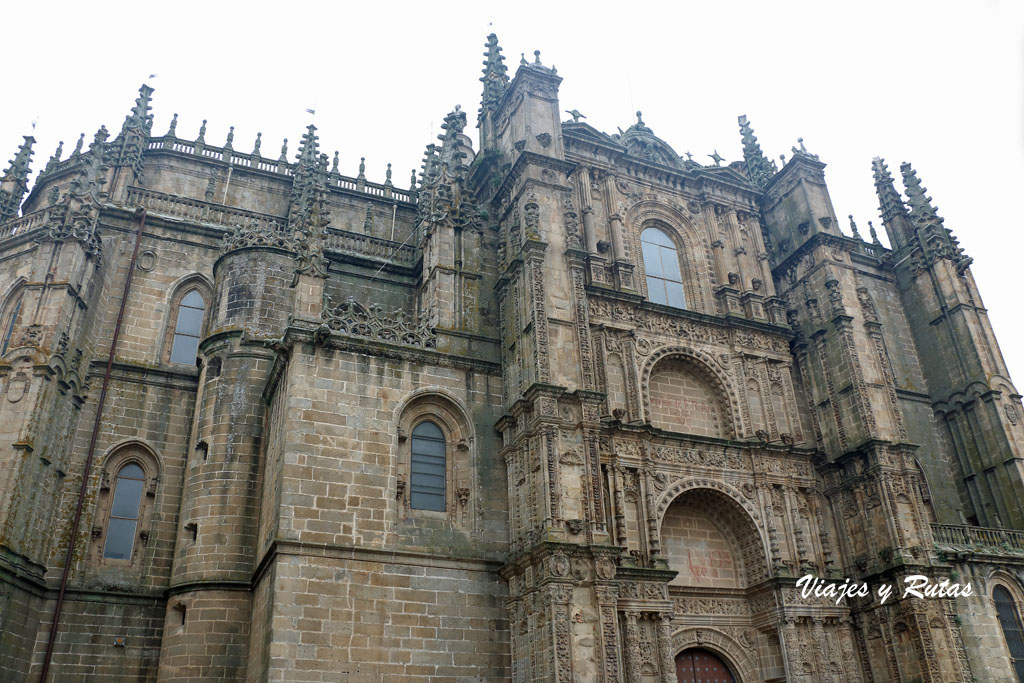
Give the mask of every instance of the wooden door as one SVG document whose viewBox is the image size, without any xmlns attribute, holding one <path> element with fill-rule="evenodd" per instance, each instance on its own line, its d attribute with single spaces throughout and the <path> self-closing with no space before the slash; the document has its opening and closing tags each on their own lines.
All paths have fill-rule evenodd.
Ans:
<svg viewBox="0 0 1024 683">
<path fill-rule="evenodd" d="M 698 649 L 689 649 L 676 656 L 676 670 L 679 683 L 738 683 L 725 663 L 716 655 L 708 650 Z"/>
</svg>

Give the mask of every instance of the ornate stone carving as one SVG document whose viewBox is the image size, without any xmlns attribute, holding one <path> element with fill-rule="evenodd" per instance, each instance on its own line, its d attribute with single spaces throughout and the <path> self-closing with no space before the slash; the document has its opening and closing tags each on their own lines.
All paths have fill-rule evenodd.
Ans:
<svg viewBox="0 0 1024 683">
<path fill-rule="evenodd" d="M 350 336 L 361 337 L 386 343 L 401 344 L 431 349 L 436 348 L 436 332 L 422 321 L 414 325 L 404 312 L 396 310 L 391 315 L 387 315 L 379 304 L 371 304 L 369 308 L 363 306 L 352 297 L 336 305 L 327 299 L 322 315 L 323 325 L 330 331 Z"/>
</svg>

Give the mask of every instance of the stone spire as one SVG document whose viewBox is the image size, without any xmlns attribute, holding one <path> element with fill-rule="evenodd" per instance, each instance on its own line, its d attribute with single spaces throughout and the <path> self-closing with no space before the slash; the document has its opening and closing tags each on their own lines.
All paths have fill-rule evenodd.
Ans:
<svg viewBox="0 0 1024 683">
<path fill-rule="evenodd" d="M 24 141 L 14 158 L 0 179 L 0 223 L 18 216 L 21 204 L 28 187 L 28 178 L 30 174 L 30 163 L 33 152 L 32 146 L 36 140 L 31 136 L 24 136 Z"/>
<path fill-rule="evenodd" d="M 491 33 L 487 38 L 483 75 L 480 79 L 484 83 L 480 112 L 481 116 L 486 112 L 493 112 L 508 88 L 509 82 L 507 71 L 496 34 Z"/>
<path fill-rule="evenodd" d="M 743 153 L 750 180 L 760 187 L 765 187 L 778 170 L 774 162 L 765 157 L 749 123 L 746 115 L 742 115 L 738 117 L 743 146 Z"/>
<path fill-rule="evenodd" d="M 921 182 L 909 162 L 903 162 L 900 168 L 910 207 L 910 218 L 914 225 L 919 228 L 933 226 L 941 226 L 943 221 L 938 215 L 936 209 L 931 203 L 931 198 L 926 195 L 926 188 L 921 186 Z"/>
<path fill-rule="evenodd" d="M 872 161 L 872 167 L 876 191 L 879 199 L 879 209 L 883 224 L 886 229 L 891 247 L 897 249 L 906 243 L 910 238 L 912 230 L 907 209 L 901 197 L 895 188 L 894 183 L 886 164 L 882 158 L 876 156 Z"/>
<path fill-rule="evenodd" d="M 465 161 L 473 152 L 464 131 L 467 121 L 466 114 L 458 107 L 446 116 L 442 125 L 443 134 L 438 136 L 441 141 L 440 149 L 436 144 L 427 145 L 423 168 L 423 175 L 418 194 L 418 221 L 430 224 L 446 222 L 459 227 L 479 226 L 482 219 L 473 194 L 468 187 L 466 182 L 469 166 Z"/>
<path fill-rule="evenodd" d="M 139 90 L 139 95 L 130 113 L 126 118 L 121 130 L 120 135 L 124 136 L 130 131 L 137 131 L 144 136 L 149 136 L 152 128 L 153 120 L 150 103 L 152 94 L 154 89 L 144 83 Z"/>
<path fill-rule="evenodd" d="M 897 216 L 907 216 L 907 210 L 894 186 L 893 180 L 883 159 L 876 156 L 872 161 L 872 166 L 876 191 L 879 201 L 882 220 L 886 222 Z"/>
<path fill-rule="evenodd" d="M 300 143 L 296 167 L 293 177 L 293 185 L 288 220 L 288 231 L 293 239 L 297 255 L 296 275 L 309 275 L 326 278 L 328 263 L 323 252 L 329 218 L 326 204 L 328 163 L 327 155 L 320 155 L 315 125 L 310 124 Z"/>
</svg>

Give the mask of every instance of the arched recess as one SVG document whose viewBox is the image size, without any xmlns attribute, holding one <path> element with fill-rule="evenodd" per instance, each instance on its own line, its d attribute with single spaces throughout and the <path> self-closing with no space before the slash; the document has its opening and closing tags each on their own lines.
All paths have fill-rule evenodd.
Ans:
<svg viewBox="0 0 1024 683">
<path fill-rule="evenodd" d="M 715 628 L 702 626 L 695 628 L 684 628 L 672 634 L 673 657 L 676 657 L 685 650 L 692 648 L 701 648 L 715 653 L 729 666 L 738 683 L 745 683 L 761 680 L 756 661 L 751 653 L 756 645 L 751 634 L 749 647 L 725 633 Z"/>
<path fill-rule="evenodd" d="M 417 390 L 405 398 L 396 408 L 396 428 L 398 447 L 395 465 L 396 477 L 395 499 L 398 505 L 398 518 L 403 519 L 410 516 L 445 517 L 457 526 L 471 526 L 472 514 L 471 498 L 478 489 L 473 464 L 476 442 L 472 421 L 462 401 L 450 392 L 440 387 L 430 387 Z M 414 509 L 411 504 L 412 468 L 414 434 L 418 426 L 427 422 L 432 423 L 442 432 L 438 444 L 443 440 L 444 480 L 444 510 Z"/>
<path fill-rule="evenodd" d="M 213 301 L 213 284 L 204 274 L 192 273 L 181 278 L 170 288 L 167 300 L 163 331 L 160 339 L 158 360 L 162 363 L 172 362 L 171 356 L 183 302 L 191 293 L 196 292 L 202 299 L 203 305 L 202 318 L 199 328 L 200 339 L 204 335 L 208 325 Z"/>
<path fill-rule="evenodd" d="M 89 552 L 90 562 L 95 566 L 109 566 L 141 568 L 145 551 L 149 543 L 157 494 L 160 480 L 160 460 L 154 451 L 145 443 L 137 440 L 129 440 L 111 447 L 98 463 L 99 489 Z M 119 476 L 133 466 L 142 470 L 140 475 L 128 474 L 125 479 L 139 482 L 138 505 L 132 510 L 134 522 L 129 541 L 131 550 L 128 558 L 109 557 L 106 551 L 110 534 L 116 532 L 110 528 L 113 517 L 126 517 L 113 508 L 118 499 Z M 130 502 L 135 503 L 134 494 Z"/>
<path fill-rule="evenodd" d="M 765 543 L 756 521 L 761 517 L 754 507 L 729 485 L 712 480 L 690 479 L 674 483 L 660 497 L 656 507 L 662 552 L 670 568 L 680 572 L 670 585 L 731 589 L 744 589 L 761 581 L 769 575 Z"/>
<path fill-rule="evenodd" d="M 986 577 L 985 588 L 987 596 L 999 623 L 1003 644 L 1010 658 L 1011 666 L 1019 680 L 1024 680 L 1024 610 L 1024 592 L 1015 577 L 1006 571 L 997 569 Z"/>
<path fill-rule="evenodd" d="M 681 411 L 684 407 L 685 394 L 673 390 L 673 382 L 690 383 L 692 390 L 691 400 L 699 402 L 703 391 L 710 403 L 707 407 L 709 419 L 718 418 L 718 434 L 712 434 L 705 428 L 692 433 L 729 439 L 736 438 L 736 425 L 740 423 L 738 408 L 739 402 L 728 378 L 710 355 L 699 350 L 688 347 L 673 346 L 660 349 L 650 354 L 641 372 L 641 385 L 643 389 L 644 412 L 648 422 L 655 423 L 652 417 L 652 379 L 659 371 L 659 364 L 667 362 L 665 369 L 681 375 L 656 384 L 654 389 L 663 388 L 666 392 L 660 415 L 667 418 L 673 407 L 673 401 L 679 403 L 678 407 Z M 687 406 L 692 409 L 703 407 L 696 404 Z M 686 433 L 686 429 L 669 429 Z M 686 421 L 678 422 L 685 427 Z"/>
<path fill-rule="evenodd" d="M 15 347 L 17 340 L 13 335 L 16 324 L 19 318 L 24 319 L 24 313 L 25 277 L 19 277 L 8 287 L 0 301 L 0 357 L 6 354 L 8 350 Z"/>
<path fill-rule="evenodd" d="M 714 312 L 711 289 L 712 282 L 711 275 L 712 269 L 711 246 L 687 215 L 675 208 L 655 201 L 645 200 L 629 208 L 627 220 L 631 228 L 632 253 L 637 254 L 638 283 L 646 283 L 646 271 L 643 264 L 640 236 L 645 228 L 654 227 L 661 229 L 675 244 L 680 260 L 683 286 L 688 310 L 710 313 Z"/>
</svg>

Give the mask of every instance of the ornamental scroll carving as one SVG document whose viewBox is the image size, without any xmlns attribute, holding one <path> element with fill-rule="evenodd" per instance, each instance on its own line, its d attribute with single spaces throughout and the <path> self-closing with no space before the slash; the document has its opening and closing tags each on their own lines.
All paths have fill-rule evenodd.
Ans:
<svg viewBox="0 0 1024 683">
<path fill-rule="evenodd" d="M 397 310 L 388 315 L 380 305 L 372 304 L 366 308 L 352 297 L 348 298 L 336 306 L 328 297 L 322 314 L 323 326 L 331 331 L 351 336 L 366 338 L 387 343 L 397 343 L 424 348 L 436 348 L 436 332 L 422 320 L 415 325 L 403 311 Z"/>
<path fill-rule="evenodd" d="M 299 246 L 293 234 L 283 228 L 276 222 L 262 222 L 253 218 L 247 226 L 235 225 L 231 231 L 225 234 L 221 253 L 227 253 L 234 250 L 250 247 L 257 247 L 276 248 L 293 252 L 299 251 Z"/>
</svg>

